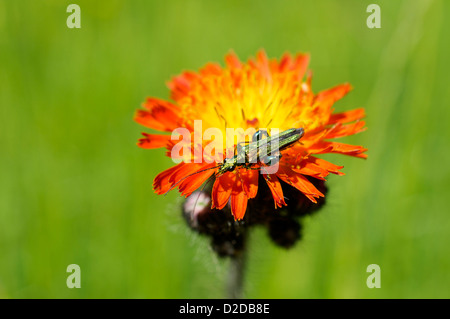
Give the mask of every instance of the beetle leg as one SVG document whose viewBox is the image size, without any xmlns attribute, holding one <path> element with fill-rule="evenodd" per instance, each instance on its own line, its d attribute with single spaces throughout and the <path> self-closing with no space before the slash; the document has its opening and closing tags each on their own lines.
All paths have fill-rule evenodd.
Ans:
<svg viewBox="0 0 450 319">
<path fill-rule="evenodd" d="M 268 137 L 269 136 L 267 131 L 265 130 L 259 130 L 255 132 L 252 137 L 252 141 L 255 142 L 259 140 L 261 140 Z"/>
</svg>

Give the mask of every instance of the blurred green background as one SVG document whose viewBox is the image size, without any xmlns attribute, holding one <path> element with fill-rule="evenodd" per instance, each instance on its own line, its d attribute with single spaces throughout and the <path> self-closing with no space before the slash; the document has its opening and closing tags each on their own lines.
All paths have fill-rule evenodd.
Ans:
<svg viewBox="0 0 450 319">
<path fill-rule="evenodd" d="M 245 288 L 248 298 L 450 298 L 450 225 L 447 198 L 450 190 L 449 109 L 450 1 L 375 1 L 381 8 L 381 29 L 369 29 L 366 25 L 368 1 L 353 0 L 341 1 L 214 1 L 180 0 L 162 1 L 86 0 L 68 1 L 0 0 L 0 298 L 223 298 L 228 261 L 214 257 L 207 240 L 189 232 L 179 212 L 180 197 L 174 192 L 165 197 L 153 194 L 151 183 L 156 174 L 172 165 L 162 150 L 141 150 L 135 144 L 141 132 L 147 130 L 133 121 L 133 114 L 148 95 L 168 99 L 167 79 L 185 69 L 197 69 L 209 61 L 223 62 L 224 55 L 232 48 L 244 61 L 264 47 L 269 57 L 279 57 L 285 52 L 310 52 L 315 92 L 348 81 L 355 89 L 335 106 L 338 111 L 366 107 L 368 131 L 342 141 L 369 147 L 369 160 L 363 160 L 341 156 L 324 156 L 345 167 L 346 176 L 329 178 L 328 205 L 318 214 L 306 220 L 303 240 L 289 251 L 274 247 L 262 229 L 252 232 Z M 81 6 L 81 29 L 67 29 L 67 5 L 74 2 Z M 381 289 L 368 289 L 366 266 L 374 263 L 381 266 Z M 73 263 L 81 266 L 81 289 L 68 289 L 66 267 Z"/>
</svg>

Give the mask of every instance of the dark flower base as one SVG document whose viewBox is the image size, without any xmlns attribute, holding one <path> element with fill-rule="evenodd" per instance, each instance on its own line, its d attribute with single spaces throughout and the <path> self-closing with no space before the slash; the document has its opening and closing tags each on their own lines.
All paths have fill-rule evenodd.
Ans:
<svg viewBox="0 0 450 319">
<path fill-rule="evenodd" d="M 313 203 L 299 191 L 287 183 L 281 182 L 287 206 L 275 209 L 272 195 L 263 177 L 260 177 L 257 197 L 248 201 L 247 211 L 243 219 L 235 222 L 228 205 L 223 210 L 210 209 L 211 203 L 195 203 L 194 209 L 187 209 L 188 198 L 183 206 L 183 215 L 190 228 L 197 232 L 211 237 L 212 248 L 222 257 L 228 256 L 235 257 L 243 251 L 245 240 L 245 235 L 250 228 L 257 225 L 267 227 L 269 236 L 276 245 L 286 248 L 292 247 L 302 237 L 302 217 L 309 215 L 319 210 L 325 204 L 325 198 L 319 198 L 317 204 Z M 310 182 L 325 195 L 327 191 L 324 181 L 310 178 Z M 201 193 L 195 192 L 190 197 L 198 197 Z M 209 189 L 203 191 L 209 197 L 211 192 Z"/>
</svg>

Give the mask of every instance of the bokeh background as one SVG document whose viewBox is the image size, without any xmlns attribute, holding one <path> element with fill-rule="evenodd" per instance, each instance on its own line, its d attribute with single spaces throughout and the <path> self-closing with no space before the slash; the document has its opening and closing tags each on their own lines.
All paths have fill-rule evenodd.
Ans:
<svg viewBox="0 0 450 319">
<path fill-rule="evenodd" d="M 162 150 L 141 150 L 135 144 L 144 128 L 133 122 L 133 114 L 148 95 L 168 99 L 167 79 L 187 69 L 196 70 L 210 60 L 222 63 L 224 55 L 232 49 L 245 61 L 263 47 L 270 57 L 279 57 L 285 52 L 310 52 L 313 75 L 313 90 L 318 91 L 349 81 L 355 89 L 335 106 L 338 111 L 366 107 L 368 130 L 344 141 L 369 147 L 368 161 L 338 155 L 325 157 L 344 166 L 345 176 L 330 176 L 328 202 L 321 212 L 305 220 L 303 240 L 290 250 L 274 247 L 263 229 L 256 229 L 251 235 L 245 292 L 248 298 L 450 298 L 450 229 L 448 197 L 450 189 L 449 109 L 450 2 L 441 0 L 406 1 L 376 0 L 381 8 L 381 29 L 368 29 L 366 7 L 374 1 L 354 0 L 338 1 L 263 1 L 259 0 L 205 1 L 194 0 L 146 1 L 141 0 L 69 1 L 0 0 L 0 298 L 223 298 L 228 261 L 215 258 L 206 239 L 189 232 L 180 214 L 180 197 L 174 192 L 164 197 L 153 194 L 151 183 L 156 174 L 172 165 Z M 81 6 L 81 29 L 68 29 L 66 7 L 73 1 Z M 381 266 L 381 289 L 368 289 L 366 266 L 374 263 Z M 73 263 L 81 266 L 81 289 L 68 289 L 66 267 Z"/>
</svg>

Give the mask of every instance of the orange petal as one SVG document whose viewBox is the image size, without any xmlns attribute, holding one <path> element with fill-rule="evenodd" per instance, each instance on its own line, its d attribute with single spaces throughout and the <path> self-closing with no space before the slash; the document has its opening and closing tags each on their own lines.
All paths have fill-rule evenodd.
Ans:
<svg viewBox="0 0 450 319">
<path fill-rule="evenodd" d="M 170 177 L 185 164 L 183 163 L 179 163 L 179 164 L 168 169 L 162 172 L 156 176 L 153 182 L 153 188 L 156 194 L 163 194 L 167 192 L 171 187 L 173 183 L 169 182 Z"/>
<path fill-rule="evenodd" d="M 259 50 L 261 51 L 258 51 L 256 56 L 256 60 L 252 59 L 248 61 L 248 64 L 253 68 L 258 70 L 262 76 L 266 81 L 271 82 L 272 78 L 269 66 L 269 61 L 266 54 L 264 50 Z"/>
<path fill-rule="evenodd" d="M 328 125 L 334 124 L 339 122 L 342 123 L 346 123 L 354 121 L 362 118 L 365 117 L 365 112 L 363 108 L 359 108 L 357 109 L 348 111 L 340 113 L 332 114 L 328 122 Z"/>
<path fill-rule="evenodd" d="M 325 169 L 312 163 L 305 160 L 303 160 L 298 167 L 293 167 L 291 168 L 294 172 L 314 177 L 318 179 L 324 180 L 327 175 L 328 177 L 329 173 L 326 169 Z"/>
<path fill-rule="evenodd" d="M 279 170 L 277 174 L 278 177 L 287 183 L 293 186 L 299 190 L 309 199 L 316 204 L 317 202 L 315 198 L 320 197 L 324 197 L 324 195 L 305 177 L 301 174 L 297 173 L 293 171 L 288 167 L 282 167 L 280 164 Z"/>
<path fill-rule="evenodd" d="M 343 166 L 339 166 L 320 158 L 312 157 L 314 156 L 309 156 L 305 161 L 315 165 L 321 168 L 326 170 L 331 173 L 339 175 L 346 175 L 343 173 L 339 171 L 343 168 Z"/>
<path fill-rule="evenodd" d="M 337 124 L 332 128 L 328 131 L 325 137 L 326 139 L 337 138 L 343 137 L 359 133 L 365 130 L 364 125 L 365 125 L 365 121 L 358 121 L 356 122 L 351 124 L 343 125 L 340 123 Z"/>
<path fill-rule="evenodd" d="M 185 72 L 180 75 L 173 77 L 172 80 L 167 83 L 167 85 L 171 91 L 171 98 L 176 101 L 178 101 L 189 95 L 191 87 L 191 83 L 199 78 L 199 75 L 193 72 Z"/>
<path fill-rule="evenodd" d="M 180 191 L 182 196 L 186 196 L 186 197 L 190 195 L 204 183 L 215 171 L 214 169 L 215 163 L 211 163 L 211 164 L 204 165 L 198 170 L 200 171 L 204 170 L 203 172 L 193 173 L 195 174 L 184 179 L 184 181 L 180 183 L 179 190 Z"/>
<path fill-rule="evenodd" d="M 161 131 L 165 131 L 170 132 L 177 128 L 182 126 L 183 120 L 179 117 L 174 105 L 168 106 L 171 103 L 165 102 L 161 102 L 161 100 L 149 98 L 143 105 L 147 110 L 138 110 L 135 115 L 135 121 L 140 124 L 153 129 Z"/>
<path fill-rule="evenodd" d="M 200 74 L 203 76 L 214 76 L 221 75 L 222 73 L 222 69 L 220 65 L 216 63 L 208 63 L 200 70 Z"/>
<path fill-rule="evenodd" d="M 228 68 L 233 69 L 240 69 L 242 68 L 242 64 L 237 56 L 234 52 L 231 52 L 225 56 L 225 61 Z"/>
<path fill-rule="evenodd" d="M 309 64 L 310 58 L 309 54 L 298 54 L 295 59 L 294 65 L 293 69 L 296 70 L 298 80 L 304 79 L 303 78 L 307 70 L 307 68 Z"/>
<path fill-rule="evenodd" d="M 321 154 L 328 153 L 332 152 L 333 148 L 330 142 L 320 141 L 318 141 L 313 144 L 309 145 L 307 145 L 307 150 L 309 153 L 310 154 Z"/>
<path fill-rule="evenodd" d="M 201 170 L 205 165 L 206 164 L 201 163 L 185 163 L 183 162 L 181 167 L 175 172 L 172 175 L 169 179 L 168 182 L 173 184 L 188 176 L 197 172 Z"/>
<path fill-rule="evenodd" d="M 273 175 L 268 175 L 270 176 L 265 175 L 265 178 L 266 182 L 270 189 L 274 200 L 275 206 L 275 208 L 282 207 L 283 205 L 286 206 L 286 204 L 284 198 L 283 191 L 280 183 L 278 179 L 275 174 Z"/>
<path fill-rule="evenodd" d="M 345 83 L 336 86 L 330 89 L 325 90 L 318 93 L 315 98 L 313 102 L 319 102 L 328 101 L 332 104 L 346 95 L 352 88 L 350 84 L 349 83 Z"/>
<path fill-rule="evenodd" d="M 169 140 L 170 142 L 171 136 L 169 135 L 160 135 L 143 133 L 141 134 L 145 137 L 140 139 L 139 138 L 138 145 L 139 147 L 147 149 L 152 149 L 156 148 L 165 147 L 167 144 Z"/>
<path fill-rule="evenodd" d="M 361 147 L 363 146 L 358 146 L 341 143 L 325 141 L 321 141 L 310 147 L 309 150 L 312 153 L 320 154 L 321 153 L 338 153 L 356 157 L 363 158 L 367 158 L 367 154 L 364 154 L 368 149 Z"/>
<path fill-rule="evenodd" d="M 211 209 L 220 209 L 224 208 L 228 201 L 230 197 L 232 190 L 233 185 L 235 182 L 235 175 L 231 171 L 217 177 L 213 186 L 211 197 L 212 199 L 212 204 Z"/>
<path fill-rule="evenodd" d="M 291 55 L 287 53 L 285 53 L 280 60 L 278 67 L 278 72 L 283 73 L 281 72 L 285 72 L 291 69 L 293 65 L 293 61 Z"/>
<path fill-rule="evenodd" d="M 258 189 L 258 185 L 259 171 L 255 170 L 244 169 L 240 169 L 239 171 L 239 175 L 241 179 L 243 187 L 243 188 L 249 199 L 256 197 Z"/>
<path fill-rule="evenodd" d="M 242 184 L 239 179 L 236 179 L 235 183 L 233 185 L 231 196 L 231 211 L 235 219 L 236 220 L 240 220 L 244 217 L 246 210 L 248 201 L 248 197 L 243 189 Z"/>
<path fill-rule="evenodd" d="M 146 99 L 146 100 L 142 105 L 144 108 L 151 112 L 152 110 L 156 108 L 163 107 L 172 111 L 176 113 L 180 111 L 180 110 L 179 106 L 162 99 L 151 97 L 150 97 Z"/>
</svg>

